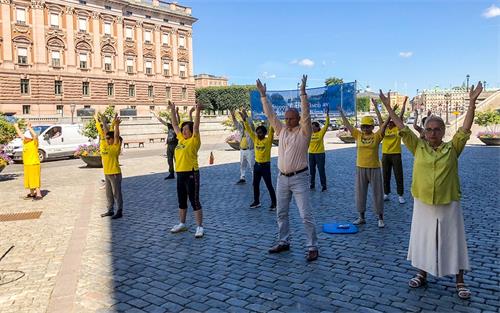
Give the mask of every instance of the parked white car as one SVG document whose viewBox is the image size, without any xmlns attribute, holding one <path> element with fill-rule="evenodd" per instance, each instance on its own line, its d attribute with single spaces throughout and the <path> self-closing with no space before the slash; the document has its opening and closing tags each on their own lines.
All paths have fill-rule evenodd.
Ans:
<svg viewBox="0 0 500 313">
<path fill-rule="evenodd" d="M 85 144 L 89 144 L 91 140 L 81 134 L 82 126 L 77 124 L 57 124 L 55 125 L 42 125 L 34 126 L 33 128 L 39 137 L 39 155 L 41 163 L 45 160 L 55 158 L 72 157 L 79 145 Z M 22 161 L 22 142 L 20 138 L 16 138 L 5 147 L 5 153 L 15 161 Z"/>
</svg>

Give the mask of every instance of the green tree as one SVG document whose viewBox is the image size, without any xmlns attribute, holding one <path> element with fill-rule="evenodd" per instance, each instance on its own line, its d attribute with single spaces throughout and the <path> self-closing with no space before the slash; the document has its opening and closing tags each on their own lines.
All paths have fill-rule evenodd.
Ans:
<svg viewBox="0 0 500 313">
<path fill-rule="evenodd" d="M 360 112 L 366 112 L 370 111 L 370 101 L 371 103 L 370 97 L 366 97 L 360 97 L 356 98 L 356 103 L 357 111 Z"/>
<path fill-rule="evenodd" d="M 98 136 L 98 134 L 94 119 L 93 118 L 87 122 L 84 126 L 82 130 L 82 135 L 83 135 L 91 139 L 96 139 Z M 98 113 L 104 116 L 109 126 L 115 115 L 114 107 L 110 106 L 109 106 L 105 109 L 104 113 Z"/>
<path fill-rule="evenodd" d="M 12 123 L 10 123 L 2 112 L 0 112 L 0 145 L 4 145 L 9 143 L 11 141 L 17 136 L 17 134 L 14 127 Z M 20 129 L 24 129 L 26 126 L 26 121 L 23 119 L 16 121 L 19 125 Z"/>
<path fill-rule="evenodd" d="M 500 113 L 496 110 L 492 111 L 482 112 L 477 112 L 475 116 L 475 123 L 486 128 L 489 132 L 495 132 L 499 124 L 500 126 Z"/>
<path fill-rule="evenodd" d="M 325 86 L 330 86 L 334 85 L 341 84 L 343 83 L 343 79 L 341 78 L 334 77 L 330 77 L 325 80 Z"/>
<path fill-rule="evenodd" d="M 224 86 L 200 88 L 196 90 L 196 98 L 197 102 L 206 105 L 209 110 L 215 111 L 230 110 L 244 107 L 248 109 L 250 106 L 250 91 L 257 89 L 252 84 L 247 86 Z"/>
</svg>

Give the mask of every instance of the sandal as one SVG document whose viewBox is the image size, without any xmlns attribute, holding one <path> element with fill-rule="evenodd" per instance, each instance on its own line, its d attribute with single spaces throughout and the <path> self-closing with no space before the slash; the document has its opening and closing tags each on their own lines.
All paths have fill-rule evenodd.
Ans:
<svg viewBox="0 0 500 313">
<path fill-rule="evenodd" d="M 43 196 L 35 196 L 34 198 L 33 196 L 33 201 L 36 201 L 44 199 L 43 198 Z"/>
<path fill-rule="evenodd" d="M 35 197 L 35 195 L 29 194 L 28 194 L 22 198 L 25 200 L 30 200 Z"/>
<path fill-rule="evenodd" d="M 470 298 L 471 294 L 470 290 L 468 289 L 464 283 L 458 283 L 456 284 L 457 294 L 460 299 L 466 300 Z"/>
<path fill-rule="evenodd" d="M 419 273 L 417 273 L 415 277 L 410 279 L 409 284 L 408 282 L 409 287 L 414 288 L 418 288 L 426 284 L 426 280 L 425 276 Z"/>
</svg>

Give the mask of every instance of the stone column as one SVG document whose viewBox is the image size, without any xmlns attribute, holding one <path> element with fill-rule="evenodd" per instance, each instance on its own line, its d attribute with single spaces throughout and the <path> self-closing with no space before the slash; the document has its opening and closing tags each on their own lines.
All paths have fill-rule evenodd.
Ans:
<svg viewBox="0 0 500 313">
<path fill-rule="evenodd" d="M 32 0 L 31 3 L 33 21 L 32 24 L 34 43 L 34 65 L 37 70 L 45 70 L 48 68 L 47 63 L 47 56 L 45 38 L 45 33 L 44 12 L 43 10 L 45 2 L 44 0 Z"/>
<path fill-rule="evenodd" d="M 174 28 L 171 34 L 172 38 L 172 77 L 175 81 L 176 76 L 177 78 L 179 77 L 178 56 L 178 29 Z"/>
<path fill-rule="evenodd" d="M 124 26 L 122 17 L 117 17 L 114 22 L 115 22 L 117 31 L 116 33 L 117 43 L 117 73 L 119 74 L 124 72 L 124 41 L 123 28 Z"/>
<path fill-rule="evenodd" d="M 193 59 L 193 55 L 192 36 L 192 32 L 189 32 L 187 36 L 188 53 L 189 57 L 188 73 L 189 79 L 187 79 L 191 82 L 194 82 L 194 78 L 193 74 L 194 68 Z"/>
<path fill-rule="evenodd" d="M 160 76 L 162 75 L 163 67 L 161 57 L 161 44 L 162 46 L 161 39 L 160 25 L 155 25 L 154 35 L 155 49 L 155 64 L 155 70 L 156 74 Z"/>
<path fill-rule="evenodd" d="M 2 42 L 3 50 L 3 68 L 12 69 L 14 68 L 14 63 L 12 49 L 11 26 L 10 20 L 11 22 L 10 12 L 11 8 L 10 4 L 10 0 L 1 0 L 1 8 L 2 28 L 2 32 L 3 44 Z"/>
<path fill-rule="evenodd" d="M 144 71 L 143 50 L 143 23 L 139 21 L 138 21 L 135 28 L 136 32 L 137 48 L 137 72 L 141 77 Z"/>
<path fill-rule="evenodd" d="M 100 17 L 99 13 L 95 12 L 94 11 L 92 15 L 92 19 L 93 43 L 93 68 L 96 69 L 102 69 L 101 53 L 100 36 Z"/>
<path fill-rule="evenodd" d="M 67 70 L 71 72 L 76 72 L 76 55 L 75 51 L 74 28 L 74 7 L 66 7 L 65 13 L 66 27 L 66 32 L 67 40 L 66 44 L 67 48 L 67 53 L 65 63 L 66 61 Z"/>
</svg>

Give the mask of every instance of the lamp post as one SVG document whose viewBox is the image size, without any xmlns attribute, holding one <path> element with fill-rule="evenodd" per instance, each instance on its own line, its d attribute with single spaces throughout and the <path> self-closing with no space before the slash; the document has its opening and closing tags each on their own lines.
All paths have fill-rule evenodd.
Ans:
<svg viewBox="0 0 500 313">
<path fill-rule="evenodd" d="M 449 103 L 451 98 L 451 94 L 450 93 L 446 93 L 444 96 L 446 101 L 446 125 L 450 125 L 449 122 Z"/>
<path fill-rule="evenodd" d="M 488 82 L 484 81 L 483 82 L 483 88 L 485 92 L 486 90 L 486 83 Z"/>
<path fill-rule="evenodd" d="M 466 89 L 468 93 L 469 91 L 469 80 L 470 76 L 468 73 L 466 76 Z"/>
<path fill-rule="evenodd" d="M 71 113 L 71 124 L 74 124 L 74 114 L 76 106 L 76 104 L 72 104 L 70 105 Z"/>
</svg>

